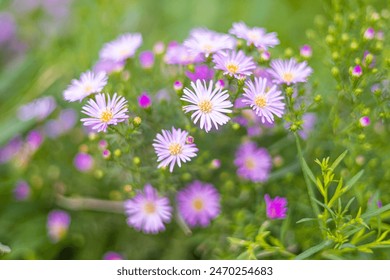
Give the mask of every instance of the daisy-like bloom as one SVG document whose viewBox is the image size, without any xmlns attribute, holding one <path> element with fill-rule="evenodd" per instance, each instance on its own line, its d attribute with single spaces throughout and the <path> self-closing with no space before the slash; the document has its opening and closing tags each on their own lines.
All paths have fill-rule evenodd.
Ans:
<svg viewBox="0 0 390 280">
<path fill-rule="evenodd" d="M 287 206 L 287 199 L 283 197 L 279 197 L 277 196 L 273 199 L 272 200 L 268 194 L 267 193 L 264 197 L 266 204 L 266 213 L 268 218 L 271 219 L 282 219 L 286 218 Z"/>
<path fill-rule="evenodd" d="M 102 59 L 111 60 L 116 62 L 125 60 L 131 57 L 133 57 L 137 49 L 141 46 L 142 42 L 142 35 L 138 33 L 130 34 L 132 33 L 127 33 L 120 36 L 116 39 L 112 41 L 105 44 L 100 52 L 100 58 Z"/>
<path fill-rule="evenodd" d="M 48 116 L 53 112 L 57 105 L 55 99 L 51 96 L 46 96 L 48 97 L 44 97 L 36 99 L 29 103 L 21 106 L 18 110 L 17 114 L 19 119 L 23 121 L 27 121 L 32 119 L 41 120 L 45 119 Z"/>
<path fill-rule="evenodd" d="M 217 33 L 217 32 L 209 30 L 205 28 L 196 28 L 190 33 L 190 37 L 184 41 L 183 45 L 194 55 L 198 55 L 200 54 L 204 56 L 204 57 L 208 57 L 210 54 L 217 53 L 223 50 L 232 49 L 236 46 L 236 40 L 230 36 L 226 34 Z"/>
<path fill-rule="evenodd" d="M 178 192 L 176 199 L 177 201 L 179 213 L 186 223 L 191 227 L 199 226 L 202 227 L 207 227 L 210 223 L 211 220 L 218 216 L 220 212 L 220 196 L 218 192 L 215 187 L 211 184 L 205 183 L 199 181 L 195 181 L 190 184 L 184 189 Z"/>
<path fill-rule="evenodd" d="M 187 143 L 188 133 L 187 131 L 182 131 L 180 128 L 176 129 L 172 126 L 172 131 L 162 130 L 162 134 L 158 133 L 154 141 L 153 146 L 158 157 L 157 161 L 160 162 L 158 168 L 162 167 L 166 167 L 169 165 L 170 172 L 172 172 L 174 167 L 175 163 L 180 167 L 182 162 L 190 161 L 192 157 L 195 157 L 198 150 L 194 143 Z"/>
<path fill-rule="evenodd" d="M 108 125 L 116 125 L 121 122 L 125 121 L 129 116 L 127 115 L 128 109 L 126 106 L 127 100 L 123 97 L 119 96 L 115 93 L 111 100 L 110 94 L 107 94 L 107 102 L 104 94 L 99 94 L 95 96 L 96 101 L 92 99 L 88 101 L 88 104 L 82 107 L 82 112 L 91 117 L 87 118 L 82 118 L 81 120 L 84 124 L 84 126 L 92 126 L 92 129 L 98 132 L 106 132 Z"/>
<path fill-rule="evenodd" d="M 244 87 L 244 97 L 242 102 L 250 106 L 261 119 L 262 123 L 274 123 L 274 115 L 280 118 L 283 115 L 285 104 L 281 101 L 285 98 L 281 95 L 281 91 L 277 90 L 276 84 L 271 87 L 272 88 L 267 87 L 267 79 L 263 78 L 255 78 L 253 83 L 251 80 L 246 82 L 246 87 Z"/>
<path fill-rule="evenodd" d="M 274 78 L 273 82 L 279 84 L 288 84 L 286 85 L 294 84 L 300 82 L 306 82 L 308 77 L 312 73 L 312 69 L 308 66 L 306 61 L 299 63 L 293 58 L 290 58 L 290 60 L 284 60 L 278 59 L 271 61 L 271 67 L 268 71 Z"/>
<path fill-rule="evenodd" d="M 231 118 L 224 114 L 233 112 L 229 108 L 233 107 L 233 104 L 229 101 L 229 97 L 227 90 L 223 90 L 219 87 L 213 87 L 213 81 L 210 81 L 208 88 L 205 81 L 196 80 L 196 83 L 192 82 L 191 83 L 192 90 L 185 87 L 183 96 L 181 100 L 191 103 L 192 105 L 183 106 L 183 109 L 186 113 L 194 111 L 191 117 L 195 124 L 200 120 L 200 128 L 208 132 L 214 126 L 217 130 L 219 125 L 226 124 Z"/>
<path fill-rule="evenodd" d="M 204 60 L 202 56 L 198 54 L 193 55 L 195 54 L 190 53 L 188 49 L 186 47 L 175 42 L 171 42 L 168 47 L 166 53 L 164 57 L 164 62 L 167 64 L 188 65 L 189 64 L 204 62 L 202 61 Z"/>
<path fill-rule="evenodd" d="M 171 219 L 172 213 L 172 207 L 170 206 L 168 198 L 159 196 L 156 189 L 149 185 L 145 185 L 143 192 L 139 192 L 131 199 L 124 202 L 125 211 L 127 216 L 128 216 L 127 221 L 128 225 L 134 227 L 137 231 L 141 231 L 148 234 L 155 234 L 166 229 L 164 223 L 168 223 Z"/>
<path fill-rule="evenodd" d="M 68 213 L 64 211 L 60 210 L 52 210 L 48 215 L 47 224 L 47 228 L 49 237 L 53 243 L 56 243 L 65 237 L 67 233 L 71 220 L 71 219 Z"/>
<path fill-rule="evenodd" d="M 82 73 L 79 80 L 74 79 L 68 87 L 63 93 L 64 99 L 70 102 L 73 102 L 78 100 L 80 101 L 86 97 L 93 93 L 97 93 L 101 91 L 107 83 L 108 78 L 105 72 L 100 72 L 96 74 L 90 71 L 86 71 L 88 72 Z"/>
<path fill-rule="evenodd" d="M 272 32 L 267 34 L 265 29 L 257 27 L 249 28 L 246 24 L 242 22 L 237 22 L 239 23 L 234 23 L 232 28 L 228 32 L 240 38 L 246 40 L 248 46 L 253 44 L 256 48 L 260 48 L 266 50 L 275 46 L 279 44 L 279 41 L 276 33 Z"/>
<path fill-rule="evenodd" d="M 251 75 L 256 67 L 255 63 L 253 61 L 252 57 L 245 56 L 244 52 L 240 50 L 240 51 L 221 52 L 213 56 L 213 61 L 215 64 L 215 69 L 218 69 L 224 71 L 223 74 L 238 78 L 242 75 L 248 76 Z"/>
<path fill-rule="evenodd" d="M 253 182 L 264 182 L 267 180 L 272 167 L 272 159 L 268 152 L 265 148 L 257 148 L 256 144 L 252 142 L 246 142 L 239 147 L 236 153 L 236 157 L 234 163 L 237 167 L 237 175 L 245 179 L 251 180 Z"/>
</svg>

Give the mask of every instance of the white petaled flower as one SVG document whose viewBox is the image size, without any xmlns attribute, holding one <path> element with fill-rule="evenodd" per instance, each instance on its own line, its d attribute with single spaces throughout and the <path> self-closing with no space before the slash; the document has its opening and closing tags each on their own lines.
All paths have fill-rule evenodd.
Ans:
<svg viewBox="0 0 390 280">
<path fill-rule="evenodd" d="M 253 44 L 256 48 L 260 48 L 266 50 L 271 47 L 273 47 L 279 44 L 279 41 L 276 33 L 272 32 L 267 34 L 265 29 L 257 27 L 249 28 L 246 24 L 242 22 L 237 22 L 239 23 L 234 23 L 232 29 L 229 30 L 230 33 L 237 36 L 239 38 L 246 40 L 248 46 Z"/>
<path fill-rule="evenodd" d="M 183 96 L 181 100 L 191 103 L 191 105 L 182 106 L 185 113 L 192 112 L 191 118 L 196 125 L 199 120 L 201 129 L 205 129 L 206 132 L 209 132 L 213 126 L 217 129 L 219 125 L 226 124 L 231 118 L 224 114 L 233 112 L 229 109 L 234 105 L 230 102 L 227 90 L 223 90 L 219 87 L 214 87 L 213 82 L 211 80 L 207 88 L 206 81 L 197 80 L 196 83 L 192 82 L 191 83 L 192 90 L 185 87 Z"/>
<path fill-rule="evenodd" d="M 221 52 L 213 56 L 213 62 L 216 64 L 214 69 L 218 69 L 224 71 L 224 75 L 234 76 L 239 79 L 243 76 L 247 76 L 251 75 L 256 67 L 255 63 L 253 61 L 252 57 L 245 56 L 244 52 L 240 50 L 240 51 Z"/>
<path fill-rule="evenodd" d="M 284 111 L 285 104 L 282 102 L 284 98 L 281 91 L 277 90 L 276 84 L 270 88 L 267 85 L 267 79 L 263 78 L 255 78 L 254 82 L 250 81 L 250 80 L 246 82 L 244 89 L 244 97 L 242 101 L 245 104 L 249 105 L 261 119 L 262 123 L 274 123 L 274 115 L 280 118 L 283 115 Z"/>
<path fill-rule="evenodd" d="M 272 75 L 274 79 L 273 80 L 274 83 L 283 84 L 288 84 L 286 85 L 294 84 L 300 82 L 306 82 L 308 78 L 312 72 L 312 68 L 308 66 L 306 61 L 299 63 L 293 58 L 289 60 L 285 60 L 277 59 L 270 62 L 271 69 L 268 70 L 268 73 Z"/>
<path fill-rule="evenodd" d="M 116 125 L 121 122 L 125 121 L 129 116 L 127 115 L 128 109 L 126 106 L 127 100 L 123 97 L 119 96 L 115 93 L 111 100 L 110 94 L 107 94 L 107 101 L 104 94 L 97 94 L 95 98 L 96 101 L 92 99 L 88 101 L 87 105 L 83 106 L 82 112 L 91 117 L 81 119 L 85 127 L 86 126 L 92 126 L 92 129 L 98 132 L 106 132 L 108 125 Z"/>
<path fill-rule="evenodd" d="M 142 35 L 138 33 L 130 34 L 132 33 L 128 33 L 120 36 L 113 41 L 106 43 L 103 47 L 100 53 L 100 58 L 117 62 L 123 61 L 131 57 L 133 57 L 137 49 L 141 46 L 142 42 Z"/>
<path fill-rule="evenodd" d="M 70 102 L 73 102 L 78 100 L 80 101 L 86 97 L 93 93 L 99 93 L 104 87 L 107 83 L 107 79 L 108 79 L 107 75 L 103 72 L 95 73 L 90 71 L 86 71 L 88 72 L 82 73 L 79 80 L 73 79 L 71 83 L 68 87 L 63 93 L 64 99 Z"/>
<path fill-rule="evenodd" d="M 160 162 L 157 168 L 166 167 L 169 165 L 170 172 L 172 172 L 176 163 L 181 168 L 181 162 L 185 162 L 190 161 L 192 157 L 195 157 L 198 150 L 195 144 L 187 141 L 188 136 L 188 132 L 180 129 L 176 129 L 172 126 L 172 131 L 162 130 L 162 134 L 157 134 L 154 140 L 153 146 L 158 157 L 157 161 Z"/>
</svg>

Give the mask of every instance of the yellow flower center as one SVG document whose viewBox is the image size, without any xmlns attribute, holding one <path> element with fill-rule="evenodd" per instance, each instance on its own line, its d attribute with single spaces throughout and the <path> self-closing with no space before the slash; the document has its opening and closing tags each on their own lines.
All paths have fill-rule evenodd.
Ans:
<svg viewBox="0 0 390 280">
<path fill-rule="evenodd" d="M 91 85 L 89 84 L 88 84 L 84 86 L 84 91 L 85 93 L 89 93 L 92 92 L 93 89 Z"/>
<path fill-rule="evenodd" d="M 255 105 L 260 108 L 262 108 L 266 107 L 267 103 L 266 99 L 264 95 L 257 95 L 254 100 Z"/>
<path fill-rule="evenodd" d="M 286 73 L 284 73 L 283 76 L 283 80 L 289 83 L 291 83 L 293 79 L 294 78 L 292 73 L 288 72 Z"/>
<path fill-rule="evenodd" d="M 198 106 L 201 111 L 201 112 L 206 113 L 206 114 L 211 112 L 213 108 L 212 103 L 208 100 L 204 100 L 200 102 L 199 102 Z"/>
<path fill-rule="evenodd" d="M 260 38 L 259 34 L 258 33 L 258 32 L 253 31 L 249 31 L 247 35 L 250 40 L 255 41 L 259 40 Z"/>
<path fill-rule="evenodd" d="M 202 199 L 198 198 L 197 198 L 193 200 L 192 204 L 193 208 L 197 211 L 200 211 L 204 209 L 204 203 Z"/>
<path fill-rule="evenodd" d="M 248 158 L 244 161 L 246 162 L 244 163 L 246 168 L 250 170 L 253 170 L 255 167 L 255 162 L 252 158 Z"/>
<path fill-rule="evenodd" d="M 203 47 L 203 51 L 210 53 L 211 53 L 213 48 L 212 45 L 208 44 L 204 44 Z"/>
<path fill-rule="evenodd" d="M 150 202 L 146 202 L 144 206 L 144 210 L 146 214 L 152 214 L 156 212 L 156 208 L 154 203 Z"/>
<path fill-rule="evenodd" d="M 113 117 L 113 113 L 108 109 L 107 109 L 101 113 L 100 119 L 101 121 L 106 123 L 110 121 Z"/>
<path fill-rule="evenodd" d="M 182 153 L 182 146 L 180 144 L 176 143 L 173 143 L 169 145 L 169 148 L 168 148 L 171 155 L 175 156 Z"/>
<path fill-rule="evenodd" d="M 227 70 L 231 73 L 234 74 L 238 72 L 239 68 L 239 66 L 237 64 L 230 62 L 226 65 Z"/>
</svg>

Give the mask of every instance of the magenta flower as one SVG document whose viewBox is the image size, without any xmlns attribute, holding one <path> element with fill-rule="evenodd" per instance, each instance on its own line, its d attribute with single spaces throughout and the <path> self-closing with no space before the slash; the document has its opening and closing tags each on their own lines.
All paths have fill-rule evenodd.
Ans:
<svg viewBox="0 0 390 280">
<path fill-rule="evenodd" d="M 218 130 L 218 125 L 226 124 L 231 118 L 224 114 L 233 112 L 229 108 L 233 107 L 233 105 L 229 99 L 229 95 L 226 90 L 222 91 L 222 88 L 213 88 L 213 81 L 210 81 L 207 88 L 206 81 L 203 81 L 197 80 L 196 83 L 192 82 L 191 83 L 192 90 L 185 87 L 183 96 L 181 100 L 191 103 L 191 105 L 182 106 L 185 113 L 192 112 L 191 118 L 195 124 L 200 120 L 200 127 L 208 133 L 213 126 Z"/>
<path fill-rule="evenodd" d="M 86 97 L 93 93 L 99 93 L 104 87 L 107 83 L 108 76 L 104 72 L 100 72 L 96 74 L 90 71 L 86 71 L 88 72 L 82 73 L 79 80 L 72 80 L 71 85 L 69 85 L 67 89 L 63 92 L 63 96 L 66 101 L 73 102 L 78 100 L 80 101 Z"/>
<path fill-rule="evenodd" d="M 94 161 L 91 155 L 84 153 L 81 152 L 76 155 L 73 162 L 75 167 L 80 171 L 82 172 L 86 172 L 92 169 L 93 165 L 94 165 Z"/>
<path fill-rule="evenodd" d="M 144 51 L 140 53 L 139 58 L 140 64 L 143 69 L 149 69 L 153 67 L 154 63 L 154 53 L 151 51 Z"/>
<path fill-rule="evenodd" d="M 297 64 L 296 59 L 292 58 L 289 60 L 284 60 L 278 59 L 271 61 L 271 68 L 267 71 L 274 77 L 273 82 L 279 84 L 288 84 L 286 85 L 294 84 L 300 82 L 306 82 L 308 78 L 312 72 L 312 69 L 308 66 L 306 61 Z"/>
<path fill-rule="evenodd" d="M 180 128 L 176 129 L 172 126 L 172 131 L 162 130 L 162 134 L 158 134 L 154 140 L 153 146 L 158 157 L 157 162 L 160 162 L 158 168 L 162 167 L 166 167 L 169 165 L 170 172 L 172 172 L 174 167 L 175 163 L 181 168 L 181 162 L 185 162 L 190 161 L 192 157 L 195 157 L 198 150 L 194 143 L 187 143 L 188 133 L 187 131 L 182 131 Z"/>
<path fill-rule="evenodd" d="M 81 120 L 85 126 L 92 126 L 92 129 L 98 132 L 106 132 L 109 125 L 116 125 L 121 122 L 125 121 L 129 116 L 127 115 L 128 109 L 126 106 L 127 101 L 123 97 L 119 96 L 115 93 L 112 99 L 109 94 L 105 94 L 107 95 L 107 101 L 104 94 L 97 94 L 95 98 L 97 100 L 90 99 L 87 105 L 82 106 L 82 112 L 91 117 L 87 118 L 82 118 Z"/>
<path fill-rule="evenodd" d="M 260 48 L 266 50 L 275 46 L 279 44 L 279 41 L 276 33 L 272 32 L 267 34 L 265 29 L 256 27 L 250 28 L 243 22 L 237 22 L 239 23 L 234 23 L 232 28 L 228 32 L 240 38 L 246 40 L 248 46 L 253 45 L 257 48 Z"/>
<path fill-rule="evenodd" d="M 30 149 L 34 151 L 38 149 L 41 145 L 43 141 L 43 135 L 37 130 L 33 130 L 29 132 L 26 138 L 26 143 Z"/>
<path fill-rule="evenodd" d="M 230 36 L 226 34 L 217 33 L 217 32 L 209 30 L 205 28 L 196 28 L 191 31 L 189 38 L 185 40 L 183 44 L 189 51 L 191 53 L 195 56 L 200 54 L 207 58 L 211 54 L 220 52 L 220 51 L 234 48 L 236 44 L 236 40 Z"/>
<path fill-rule="evenodd" d="M 30 188 L 29 184 L 25 181 L 21 180 L 22 181 L 18 181 L 13 191 L 14 197 L 15 199 L 19 201 L 23 201 L 29 198 L 30 194 Z"/>
<path fill-rule="evenodd" d="M 124 202 L 125 211 L 127 216 L 128 216 L 127 221 L 128 225 L 134 227 L 137 231 L 141 231 L 148 234 L 148 233 L 155 234 L 166 229 L 164 223 L 170 222 L 172 214 L 172 207 L 170 206 L 168 198 L 164 197 L 160 197 L 155 189 L 150 185 L 145 185 L 144 190 L 139 192 L 131 199 Z"/>
<path fill-rule="evenodd" d="M 270 89 L 267 84 L 267 79 L 263 78 L 255 78 L 253 82 L 250 80 L 245 83 L 243 99 L 242 103 L 249 105 L 261 119 L 262 123 L 274 123 L 274 115 L 280 118 L 283 114 L 285 105 L 283 101 L 284 97 L 282 95 L 281 91 L 277 90 L 277 88 L 274 84 Z"/>
<path fill-rule="evenodd" d="M 175 91 L 179 91 L 183 89 L 183 83 L 180 81 L 175 81 L 173 85 L 173 87 Z"/>
<path fill-rule="evenodd" d="M 306 58 L 310 58 L 312 55 L 312 50 L 311 46 L 307 45 L 303 45 L 300 49 L 300 53 L 301 57 Z"/>
<path fill-rule="evenodd" d="M 210 68 L 206 65 L 197 65 L 196 67 L 195 65 L 195 70 L 194 72 L 188 71 L 185 72 L 186 76 L 194 82 L 197 80 L 204 80 L 208 81 L 213 79 L 214 75 L 214 70 Z"/>
<path fill-rule="evenodd" d="M 374 29 L 370 27 L 369 29 L 368 27 L 365 31 L 363 35 L 364 39 L 369 40 L 370 40 L 374 39 L 375 35 L 375 31 Z"/>
<path fill-rule="evenodd" d="M 370 118 L 368 116 L 364 116 L 360 118 L 359 121 L 360 125 L 363 127 L 369 126 L 370 124 Z"/>
<path fill-rule="evenodd" d="M 179 213 L 186 223 L 191 227 L 199 226 L 206 227 L 210 224 L 211 220 L 218 216 L 220 212 L 220 197 L 218 192 L 212 184 L 204 183 L 199 181 L 195 181 L 190 184 L 184 189 L 178 192 L 176 199 L 177 201 Z"/>
<path fill-rule="evenodd" d="M 254 182 L 264 182 L 267 180 L 272 167 L 272 159 L 268 152 L 265 148 L 258 148 L 254 142 L 246 142 L 239 147 L 236 153 L 236 157 L 234 163 L 237 167 L 237 173 L 239 177 L 250 180 Z"/>
<path fill-rule="evenodd" d="M 131 34 L 127 33 L 120 36 L 113 41 L 106 43 L 103 47 L 100 53 L 100 58 L 106 60 L 111 60 L 116 62 L 123 61 L 129 58 L 133 57 L 137 49 L 141 46 L 142 42 L 142 35 L 138 33 Z"/>
<path fill-rule="evenodd" d="M 48 96 L 36 99 L 29 103 L 21 106 L 18 110 L 17 114 L 19 119 L 23 121 L 27 121 L 33 119 L 35 119 L 39 121 L 44 119 L 48 116 L 53 112 L 57 105 L 55 99 L 51 96 Z"/>
<path fill-rule="evenodd" d="M 60 210 L 52 210 L 48 215 L 47 224 L 47 228 L 49 237 L 53 243 L 56 243 L 61 240 L 66 236 L 71 220 L 71 219 L 68 213 L 64 211 Z"/>
<path fill-rule="evenodd" d="M 352 76 L 357 78 L 361 76 L 363 73 L 362 69 L 360 65 L 356 65 L 352 70 Z"/>
<path fill-rule="evenodd" d="M 116 252 L 110 251 L 106 253 L 105 253 L 103 257 L 103 260 L 122 260 L 124 259 L 123 256 Z"/>
<path fill-rule="evenodd" d="M 141 94 L 138 98 L 138 103 L 140 107 L 145 109 L 150 107 L 152 103 L 151 97 L 145 92 Z"/>
<path fill-rule="evenodd" d="M 282 219 L 286 218 L 287 206 L 287 199 L 283 197 L 278 197 L 278 196 L 273 199 L 272 200 L 268 194 L 267 193 L 264 197 L 266 204 L 266 213 L 268 218 L 271 219 Z"/>
<path fill-rule="evenodd" d="M 252 57 L 245 56 L 244 52 L 240 50 L 240 51 L 221 52 L 213 56 L 213 61 L 215 64 L 215 69 L 222 70 L 224 75 L 228 75 L 232 77 L 239 78 L 243 76 L 247 76 L 251 75 L 256 67 L 255 63 L 253 61 Z"/>
</svg>

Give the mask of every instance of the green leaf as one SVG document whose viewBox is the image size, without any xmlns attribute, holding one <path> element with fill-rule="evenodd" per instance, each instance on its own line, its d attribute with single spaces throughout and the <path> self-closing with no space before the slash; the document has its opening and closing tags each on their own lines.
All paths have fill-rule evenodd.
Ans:
<svg viewBox="0 0 390 280">
<path fill-rule="evenodd" d="M 302 260 L 307 258 L 328 247 L 329 247 L 334 243 L 330 240 L 326 240 L 321 243 L 308 249 L 297 256 L 294 258 L 297 260 Z"/>
<path fill-rule="evenodd" d="M 371 218 L 375 216 L 377 216 L 389 210 L 390 210 L 390 204 L 388 204 L 378 209 L 367 212 L 362 215 L 361 218 L 365 220 Z"/>
<path fill-rule="evenodd" d="M 330 168 L 330 169 L 335 170 L 335 169 L 340 163 L 344 158 L 348 152 L 348 150 L 347 150 L 343 152 L 333 163 Z"/>
<path fill-rule="evenodd" d="M 299 224 L 297 223 L 302 223 L 310 221 L 315 221 L 318 219 L 314 218 L 305 218 L 301 219 L 295 223 Z"/>
<path fill-rule="evenodd" d="M 346 187 L 342 189 L 344 193 L 348 191 L 360 178 L 363 175 L 364 171 L 365 170 L 361 170 L 346 183 Z"/>
<path fill-rule="evenodd" d="M 317 182 L 315 177 L 312 171 L 311 171 L 304 158 L 303 157 L 301 158 L 302 162 L 302 168 L 303 170 L 313 183 L 316 184 Z"/>
</svg>

